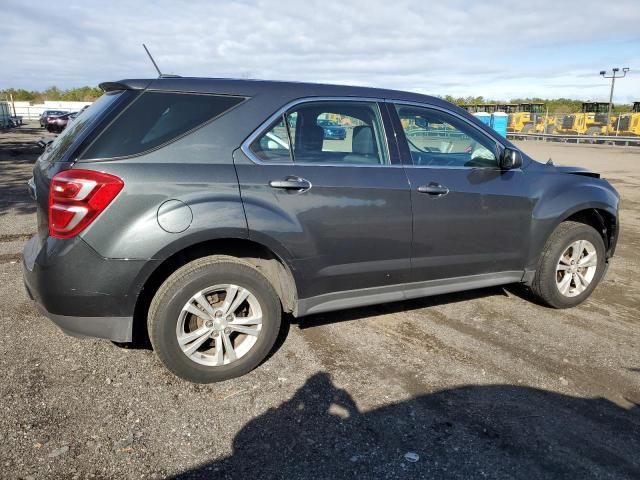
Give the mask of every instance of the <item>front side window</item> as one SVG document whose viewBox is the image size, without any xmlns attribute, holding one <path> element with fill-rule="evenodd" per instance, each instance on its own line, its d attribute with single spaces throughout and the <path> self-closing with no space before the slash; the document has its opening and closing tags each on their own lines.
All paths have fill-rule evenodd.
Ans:
<svg viewBox="0 0 640 480">
<path fill-rule="evenodd" d="M 378 107 L 375 102 L 344 101 L 320 101 L 306 103 L 295 106 L 278 119 L 260 136 L 249 147 L 261 161 L 293 161 L 299 164 L 365 165 L 388 165 L 388 157 L 384 133 Z"/>
<path fill-rule="evenodd" d="M 423 107 L 404 105 L 396 105 L 396 109 L 399 115 L 411 156 L 414 165 L 439 167 L 443 166 L 460 167 L 497 167 L 497 146 L 495 141 L 468 123 L 454 116 L 438 110 Z"/>
<path fill-rule="evenodd" d="M 83 158 L 114 158 L 140 154 L 162 145 L 200 126 L 230 109 L 244 100 L 245 98 L 221 95 L 193 94 L 148 91 L 143 93 L 110 125 L 101 134 L 83 155 Z"/>
</svg>

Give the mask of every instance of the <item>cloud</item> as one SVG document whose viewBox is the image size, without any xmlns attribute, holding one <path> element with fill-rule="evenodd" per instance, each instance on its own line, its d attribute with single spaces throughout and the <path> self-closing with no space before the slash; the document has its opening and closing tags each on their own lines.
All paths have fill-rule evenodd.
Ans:
<svg viewBox="0 0 640 480">
<path fill-rule="evenodd" d="M 154 76 L 154 71 L 139 44 L 146 42 L 164 72 L 184 75 L 245 77 L 370 85 L 436 94 L 475 95 L 502 99 L 529 96 L 606 98 L 608 82 L 599 78 L 598 71 L 613 66 L 628 66 L 638 69 L 616 85 L 616 99 L 623 102 L 639 96 L 640 62 L 640 5 L 637 0 L 619 0 L 609 6 L 596 1 L 564 2 L 541 0 L 521 8 L 508 1 L 483 2 L 464 0 L 443 2 L 331 0 L 226 2 L 201 0 L 186 2 L 164 0 L 139 4 L 115 0 L 109 2 L 67 1 L 63 3 L 3 1 L 3 40 L 0 58 L 0 87 L 44 88 L 50 85 L 69 87 L 122 78 Z"/>
</svg>

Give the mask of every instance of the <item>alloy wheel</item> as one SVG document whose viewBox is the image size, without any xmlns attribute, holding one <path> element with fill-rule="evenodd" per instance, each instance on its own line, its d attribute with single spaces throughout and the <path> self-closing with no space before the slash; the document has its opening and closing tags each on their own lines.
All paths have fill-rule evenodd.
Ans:
<svg viewBox="0 0 640 480">
<path fill-rule="evenodd" d="M 194 362 L 208 366 L 219 366 L 233 363 L 248 353 L 256 343 L 262 329 L 262 309 L 255 295 L 246 288 L 231 284 L 223 284 L 206 288 L 193 295 L 181 310 L 176 327 L 177 341 L 183 353 Z"/>
</svg>

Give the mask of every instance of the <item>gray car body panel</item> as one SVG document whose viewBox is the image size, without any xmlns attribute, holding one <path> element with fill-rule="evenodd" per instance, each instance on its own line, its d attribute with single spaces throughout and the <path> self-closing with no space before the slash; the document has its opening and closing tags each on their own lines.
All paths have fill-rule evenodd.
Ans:
<svg viewBox="0 0 640 480">
<path fill-rule="evenodd" d="M 277 164 L 259 164 L 241 146 L 277 112 L 295 102 L 324 98 L 369 99 L 380 102 L 407 102 L 446 110 L 457 115 L 495 140 L 500 148 L 517 148 L 465 111 L 438 98 L 398 91 L 345 86 L 219 79 L 164 78 L 152 80 L 124 80 L 103 85 L 107 89 L 154 90 L 246 96 L 244 102 L 192 132 L 150 152 L 126 158 L 80 160 L 82 138 L 55 164 L 40 160 L 34 170 L 41 233 L 25 249 L 25 284 L 38 302 L 65 330 L 113 339 L 128 339 L 137 298 L 150 276 L 166 260 L 186 248 L 214 239 L 247 239 L 265 246 L 286 264 L 295 279 L 297 315 L 518 281 L 535 267 L 540 253 L 555 226 L 573 214 L 584 209 L 600 209 L 617 218 L 619 196 L 605 180 L 566 172 L 551 165 L 543 165 L 524 155 L 521 170 L 423 168 L 411 167 L 391 107 L 382 111 L 392 165 L 378 167 Z M 62 240 L 46 236 L 47 185 L 55 173 L 68 168 L 96 169 L 119 176 L 126 183 L 122 192 L 96 220 L 76 238 Z M 314 186 L 303 194 L 271 189 L 267 183 L 293 174 L 308 179 Z M 451 192 L 443 198 L 429 198 L 415 192 L 417 187 L 432 180 L 446 185 Z M 118 330 L 86 323 L 90 317 L 118 318 Z"/>
</svg>

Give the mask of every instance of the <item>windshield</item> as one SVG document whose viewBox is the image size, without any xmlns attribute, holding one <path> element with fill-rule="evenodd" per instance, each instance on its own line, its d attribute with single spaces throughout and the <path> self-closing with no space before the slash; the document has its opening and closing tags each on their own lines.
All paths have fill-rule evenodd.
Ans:
<svg viewBox="0 0 640 480">
<path fill-rule="evenodd" d="M 47 148 L 44 155 L 47 161 L 52 163 L 57 161 L 61 158 L 68 148 L 81 133 L 83 133 L 90 124 L 112 106 L 121 95 L 122 91 L 115 91 L 106 93 L 90 106 L 79 114 L 74 120 Z"/>
</svg>

